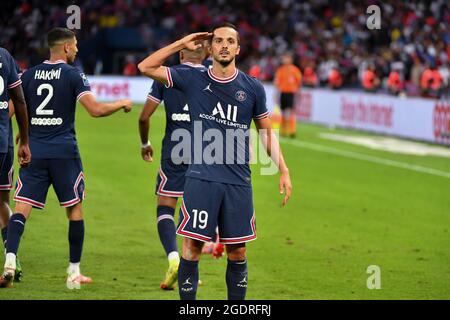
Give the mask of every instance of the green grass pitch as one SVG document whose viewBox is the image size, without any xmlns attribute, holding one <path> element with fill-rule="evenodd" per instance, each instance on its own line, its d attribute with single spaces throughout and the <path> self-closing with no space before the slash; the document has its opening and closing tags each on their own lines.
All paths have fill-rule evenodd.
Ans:
<svg viewBox="0 0 450 320">
<path fill-rule="evenodd" d="M 253 171 L 254 202 L 257 218 L 258 240 L 248 243 L 249 276 L 248 299 L 450 299 L 450 178 L 428 174 L 310 149 L 283 140 L 282 145 L 294 187 L 292 197 L 285 208 L 281 208 L 281 197 L 278 192 L 278 176 L 261 176 L 256 166 Z M 19 253 L 24 271 L 24 280 L 9 289 L 0 290 L 0 300 L 13 299 L 178 299 L 178 291 L 161 291 L 159 286 L 168 265 L 156 230 L 156 205 L 154 191 L 159 161 L 159 153 L 165 122 L 163 109 L 158 110 L 152 119 L 151 139 L 157 153 L 151 165 L 141 160 L 137 124 L 140 106 L 130 114 L 118 113 L 108 118 L 92 119 L 82 108 L 78 109 L 76 126 L 86 179 L 86 199 L 84 203 L 86 231 L 81 272 L 92 277 L 95 282 L 77 291 L 68 291 L 65 286 L 65 270 L 68 261 L 67 220 L 64 210 L 60 208 L 52 189 L 49 194 L 45 211 L 34 210 L 26 226 Z M 373 150 L 340 142 L 323 140 L 317 134 L 331 130 L 323 127 L 301 124 L 296 140 L 432 168 L 450 173 L 449 158 L 409 156 Z M 198 291 L 198 299 L 226 299 L 225 269 L 226 257 L 216 261 L 209 256 L 203 256 L 200 265 L 200 277 L 203 282 Z M 381 290 L 368 290 L 366 283 L 368 276 L 366 270 L 371 264 L 381 267 Z M 336 129 L 333 133 L 361 134 L 354 132 Z"/>
</svg>

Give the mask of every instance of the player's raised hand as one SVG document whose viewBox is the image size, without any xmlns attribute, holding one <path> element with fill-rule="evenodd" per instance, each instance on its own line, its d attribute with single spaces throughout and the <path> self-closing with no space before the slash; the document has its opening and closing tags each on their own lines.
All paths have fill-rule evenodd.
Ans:
<svg viewBox="0 0 450 320">
<path fill-rule="evenodd" d="M 284 194 L 284 198 L 282 204 L 282 206 L 285 206 L 290 197 L 292 189 L 291 179 L 290 178 L 289 171 L 286 171 L 281 173 L 279 186 L 280 192 L 280 194 Z"/>
<path fill-rule="evenodd" d="M 27 167 L 31 161 L 31 152 L 28 144 L 24 144 L 20 143 L 18 149 L 18 157 L 19 163 L 21 167 Z"/>
<path fill-rule="evenodd" d="M 118 102 L 122 105 L 122 109 L 123 108 L 125 113 L 127 113 L 131 111 L 132 109 L 132 101 L 128 99 L 123 99 L 125 100 L 121 100 Z"/>
<path fill-rule="evenodd" d="M 151 145 L 141 148 L 141 155 L 143 160 L 148 162 L 152 162 L 153 160 L 153 149 Z"/>
<path fill-rule="evenodd" d="M 181 39 L 181 41 L 185 47 L 186 49 L 194 51 L 203 47 L 203 41 L 211 38 L 213 34 L 209 32 L 201 32 L 197 33 L 193 33 Z"/>
</svg>

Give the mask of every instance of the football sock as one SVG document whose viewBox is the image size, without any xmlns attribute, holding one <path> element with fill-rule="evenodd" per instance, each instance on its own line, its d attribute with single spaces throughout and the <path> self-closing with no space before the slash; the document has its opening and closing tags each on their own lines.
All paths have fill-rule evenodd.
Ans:
<svg viewBox="0 0 450 320">
<path fill-rule="evenodd" d="M 80 273 L 80 263 L 72 263 L 72 261 L 69 265 L 68 269 L 68 273 L 70 274 L 74 274 L 79 275 Z"/>
<path fill-rule="evenodd" d="M 81 259 L 83 245 L 84 237 L 84 220 L 80 220 L 76 221 L 69 221 L 69 230 L 68 235 L 70 254 L 70 263 L 79 263 Z"/>
<path fill-rule="evenodd" d="M 3 242 L 3 243 L 6 249 L 7 235 L 7 226 L 5 226 L 5 227 L 1 229 L 1 234 Z"/>
<path fill-rule="evenodd" d="M 168 254 L 168 258 L 169 262 L 171 261 L 175 261 L 179 262 L 180 259 L 178 251 L 173 251 Z"/>
<path fill-rule="evenodd" d="M 289 133 L 290 135 L 294 135 L 296 132 L 296 119 L 295 115 L 290 115 L 289 118 Z"/>
<path fill-rule="evenodd" d="M 190 261 L 186 260 L 181 257 L 179 266 L 178 271 L 179 295 L 181 300 L 196 300 L 196 295 L 198 284 L 199 275 L 198 268 L 198 261 Z"/>
<path fill-rule="evenodd" d="M 24 231 L 26 219 L 24 215 L 20 213 L 14 213 L 10 218 L 8 225 L 8 234 L 6 246 L 6 253 L 12 253 L 17 256 L 18 246 L 19 248 L 20 239 Z"/>
<path fill-rule="evenodd" d="M 244 300 L 246 295 L 247 285 L 248 280 L 247 277 L 248 276 L 247 261 L 246 260 L 242 261 L 234 261 L 228 260 L 226 274 L 226 280 L 228 291 L 228 300 Z"/>
<path fill-rule="evenodd" d="M 168 256 L 171 252 L 178 251 L 176 239 L 176 229 L 174 221 L 174 215 L 175 209 L 167 206 L 157 206 L 157 225 L 159 237 L 162 244 Z"/>
<path fill-rule="evenodd" d="M 287 135 L 287 134 L 288 128 L 287 130 L 288 124 L 287 117 L 283 115 L 281 120 L 280 133 L 283 136 Z"/>
</svg>

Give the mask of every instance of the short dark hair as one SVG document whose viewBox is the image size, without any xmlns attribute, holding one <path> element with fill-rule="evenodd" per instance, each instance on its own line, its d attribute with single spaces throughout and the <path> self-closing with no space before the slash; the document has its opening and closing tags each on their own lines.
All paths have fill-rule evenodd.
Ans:
<svg viewBox="0 0 450 320">
<path fill-rule="evenodd" d="M 240 44 L 240 39 L 239 32 L 236 26 L 233 24 L 229 22 L 221 22 L 219 23 L 214 25 L 211 30 L 211 31 L 209 32 L 214 33 L 215 30 L 221 28 L 231 28 L 235 30 L 237 34 L 237 41 L 239 46 Z"/>
<path fill-rule="evenodd" d="M 47 43 L 50 48 L 54 47 L 59 42 L 73 39 L 75 37 L 75 33 L 72 31 L 66 28 L 56 27 L 58 28 L 54 28 L 47 33 Z"/>
</svg>

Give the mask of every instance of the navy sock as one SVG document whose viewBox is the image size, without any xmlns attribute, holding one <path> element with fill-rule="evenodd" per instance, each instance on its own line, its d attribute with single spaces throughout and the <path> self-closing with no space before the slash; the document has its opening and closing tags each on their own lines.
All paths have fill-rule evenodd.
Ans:
<svg viewBox="0 0 450 320">
<path fill-rule="evenodd" d="M 228 291 L 228 300 L 244 300 L 246 293 L 248 280 L 248 276 L 247 261 L 234 261 L 228 260 L 226 274 L 226 280 Z"/>
<path fill-rule="evenodd" d="M 6 249 L 7 235 L 7 226 L 5 226 L 5 227 L 1 229 L 1 234 L 3 242 L 3 243 Z"/>
<path fill-rule="evenodd" d="M 178 272 L 179 295 L 181 300 L 195 300 L 197 291 L 199 275 L 198 268 L 198 261 L 190 261 L 186 260 L 181 257 Z"/>
<path fill-rule="evenodd" d="M 162 244 L 165 250 L 167 255 L 171 252 L 178 251 L 176 239 L 176 229 L 174 221 L 174 215 L 175 209 L 167 206 L 157 206 L 157 225 L 159 237 Z"/>
<path fill-rule="evenodd" d="M 69 221 L 69 233 L 68 235 L 70 251 L 70 263 L 79 263 L 81 259 L 84 237 L 84 220 L 80 220 L 78 221 Z"/>
<path fill-rule="evenodd" d="M 19 248 L 20 239 L 24 231 L 26 219 L 24 215 L 20 213 L 14 213 L 10 218 L 8 225 L 8 234 L 6 246 L 6 253 L 13 253 L 17 256 L 18 246 Z"/>
</svg>

